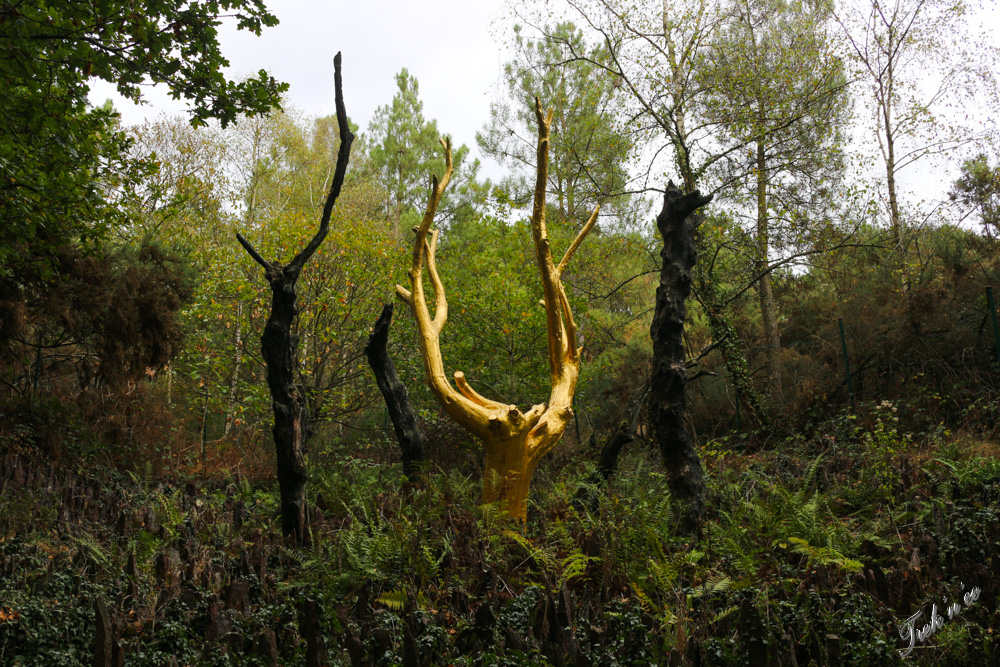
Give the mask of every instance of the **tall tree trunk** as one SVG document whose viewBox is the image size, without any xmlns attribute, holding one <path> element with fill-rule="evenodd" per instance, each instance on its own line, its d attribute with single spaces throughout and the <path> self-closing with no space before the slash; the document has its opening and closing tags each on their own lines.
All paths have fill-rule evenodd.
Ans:
<svg viewBox="0 0 1000 667">
<path fill-rule="evenodd" d="M 767 205 L 767 168 L 764 141 L 757 140 L 757 219 L 756 234 L 757 248 L 756 271 L 760 276 L 758 284 L 758 292 L 764 332 L 766 368 L 769 388 L 773 400 L 781 402 L 782 383 L 780 364 L 780 337 L 777 320 L 776 306 L 773 294 L 771 273 L 768 269 L 769 263 L 769 223 Z"/>
<path fill-rule="evenodd" d="M 767 413 L 753 384 L 744 353 L 739 344 L 740 337 L 726 316 L 719 296 L 710 276 L 700 275 L 698 282 L 699 297 L 709 320 L 713 341 L 717 343 L 731 381 L 737 394 L 737 398 L 756 422 L 762 426 L 767 426 L 769 422 Z"/>
<path fill-rule="evenodd" d="M 242 344 L 243 344 L 241 332 L 242 308 L 242 302 L 237 299 L 237 313 L 235 329 L 235 352 L 236 356 L 233 369 L 230 380 L 228 404 L 223 437 L 229 435 L 235 415 L 235 406 L 237 390 L 237 386 L 242 358 Z"/>
<path fill-rule="evenodd" d="M 901 254 L 903 248 L 902 237 L 902 225 L 898 205 L 895 174 L 896 166 L 894 146 L 895 140 L 892 123 L 893 68 L 888 68 L 886 87 L 879 102 L 883 112 L 884 132 L 884 139 L 883 154 L 886 167 L 887 185 L 889 201 L 891 227 L 895 245 L 894 252 Z"/>
<path fill-rule="evenodd" d="M 295 367 L 298 339 L 290 332 L 297 314 L 295 284 L 298 274 L 288 275 L 287 267 L 273 266 L 267 277 L 272 290 L 272 308 L 261 339 L 261 351 L 266 364 L 268 386 L 271 394 L 274 419 L 272 431 L 277 453 L 277 472 L 281 503 L 282 530 L 284 535 L 293 537 L 296 543 L 303 544 L 308 540 L 305 495 L 306 473 L 304 457 L 305 431 L 305 401 L 300 386 L 295 383 Z"/>
<path fill-rule="evenodd" d="M 249 255 L 263 268 L 272 292 L 271 310 L 261 338 L 261 351 L 266 364 L 268 386 L 271 394 L 274 417 L 273 435 L 276 451 L 283 535 L 297 544 L 307 544 L 308 540 L 305 494 L 306 475 L 304 457 L 304 447 L 309 435 L 306 399 L 303 388 L 295 382 L 296 352 L 298 341 L 291 331 L 297 314 L 296 301 L 296 282 L 304 266 L 322 243 L 328 233 L 333 207 L 342 189 L 354 135 L 350 131 L 342 93 L 341 56 L 339 52 L 334 58 L 336 110 L 340 140 L 335 173 L 323 210 L 319 228 L 311 240 L 287 265 L 265 260 L 247 239 L 237 232 L 237 239 Z"/>
<path fill-rule="evenodd" d="M 891 230 L 893 238 L 893 246 L 889 258 L 891 268 L 899 273 L 900 284 L 904 292 L 909 291 L 909 283 L 905 268 L 905 254 L 903 228 L 898 202 L 896 183 L 895 137 L 890 124 L 891 120 L 890 106 L 886 105 L 884 109 L 885 135 L 884 153 L 890 213 Z M 889 82 L 891 87 L 892 79 L 890 74 Z"/>
<path fill-rule="evenodd" d="M 891 231 L 893 238 L 893 246 L 889 260 L 891 268 L 899 272 L 901 285 L 904 291 L 908 290 L 909 284 L 904 268 L 904 250 L 903 227 L 899 209 L 896 180 L 895 137 L 892 122 L 892 110 L 894 87 L 894 68 L 890 66 L 886 72 L 885 88 L 880 90 L 878 102 L 882 113 L 881 121 L 884 125 L 884 133 L 877 134 L 885 163 L 888 195 Z"/>
<path fill-rule="evenodd" d="M 696 190 L 684 196 L 671 181 L 665 194 L 663 208 L 657 219 L 657 226 L 664 240 L 661 256 L 660 283 L 656 292 L 655 310 L 650 330 L 653 346 L 653 353 L 649 413 L 651 425 L 661 450 L 673 499 L 680 505 L 680 531 L 690 533 L 699 529 L 704 512 L 705 500 L 705 484 L 699 459 L 684 425 L 687 375 L 683 336 L 686 313 L 686 301 L 691 291 L 691 270 L 696 261 L 695 230 L 701 219 L 693 212 L 711 201 L 712 196 L 704 197 Z"/>
<path fill-rule="evenodd" d="M 683 104 L 685 82 L 687 78 L 681 70 L 681 64 L 678 60 L 676 47 L 670 31 L 669 16 L 669 0 L 663 0 L 662 7 L 662 22 L 664 37 L 664 43 L 667 53 L 670 66 L 670 78 L 672 85 L 672 107 L 670 116 L 674 124 L 674 129 L 672 140 L 675 156 L 675 161 L 682 178 L 685 192 L 693 192 L 696 187 L 696 177 L 691 167 L 687 142 L 686 123 L 686 115 Z"/>
<path fill-rule="evenodd" d="M 890 135 L 887 144 L 887 159 L 886 164 L 887 182 L 890 210 L 891 225 L 895 247 L 895 252 L 901 253 L 903 248 L 902 231 L 902 225 L 899 211 L 896 187 L 894 151 L 893 141 Z"/>
<path fill-rule="evenodd" d="M 393 304 L 384 304 L 382 312 L 375 325 L 364 351 L 386 404 L 401 451 L 404 472 L 412 483 L 419 480 L 421 466 L 426 460 L 427 439 L 418 418 L 409 401 L 408 392 L 405 386 L 399 378 L 392 360 L 388 355 L 387 342 L 393 314 Z"/>
</svg>

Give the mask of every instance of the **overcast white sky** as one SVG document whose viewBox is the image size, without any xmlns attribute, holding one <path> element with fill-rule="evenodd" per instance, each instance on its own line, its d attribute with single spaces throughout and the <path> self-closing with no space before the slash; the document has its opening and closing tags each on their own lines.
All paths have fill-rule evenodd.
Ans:
<svg viewBox="0 0 1000 667">
<path fill-rule="evenodd" d="M 326 115 L 334 113 L 333 57 L 338 50 L 343 53 L 345 103 L 350 116 L 365 132 L 376 108 L 390 102 L 396 90 L 394 76 L 404 66 L 418 79 L 425 118 L 437 120 L 440 131 L 451 135 L 456 145 L 466 144 L 476 152 L 475 134 L 486 123 L 503 62 L 508 59 L 503 42 L 511 18 L 503 0 L 436 0 L 426 3 L 398 0 L 373 0 L 349 3 L 330 0 L 270 0 L 267 4 L 280 21 L 279 26 L 264 29 L 260 38 L 237 30 L 230 24 L 220 30 L 223 53 L 231 61 L 230 76 L 238 78 L 266 69 L 279 80 L 290 83 L 287 99 L 308 115 Z M 125 125 L 137 124 L 162 114 L 182 114 L 186 107 L 157 88 L 148 90 L 148 105 L 136 106 L 118 97 L 109 83 L 95 82 L 90 98 L 97 104 L 112 97 Z M 970 22 L 972 29 L 994 31 L 998 24 L 995 3 L 979 8 Z M 498 179 L 504 172 L 495 162 L 483 158 L 482 176 Z M 921 169 L 924 180 L 946 187 L 951 178 L 933 178 L 937 169 Z M 906 174 L 903 179 L 921 181 L 920 174 Z"/>
<path fill-rule="evenodd" d="M 230 75 L 237 78 L 265 69 L 279 80 L 290 83 L 287 100 L 310 116 L 334 114 L 333 58 L 337 51 L 342 51 L 345 104 L 350 117 L 365 131 L 377 107 L 390 103 L 396 89 L 394 77 L 404 66 L 418 79 L 425 118 L 437 120 L 440 131 L 451 134 L 455 145 L 466 144 L 475 149 L 475 133 L 488 121 L 490 101 L 503 64 L 502 31 L 493 29 L 506 14 L 503 0 L 436 0 L 426 3 L 396 0 L 370 0 L 366 2 L 334 2 L 330 0 L 269 0 L 268 7 L 280 20 L 279 26 L 264 29 L 260 37 L 229 27 L 220 30 L 223 53 L 231 62 Z M 187 107 L 156 88 L 148 90 L 149 105 L 136 106 L 117 96 L 112 85 L 99 81 L 92 87 L 91 100 L 98 104 L 111 97 L 125 125 L 139 124 L 162 113 L 181 114 Z M 495 178 L 501 175 L 498 165 L 485 163 L 482 175 Z"/>
</svg>

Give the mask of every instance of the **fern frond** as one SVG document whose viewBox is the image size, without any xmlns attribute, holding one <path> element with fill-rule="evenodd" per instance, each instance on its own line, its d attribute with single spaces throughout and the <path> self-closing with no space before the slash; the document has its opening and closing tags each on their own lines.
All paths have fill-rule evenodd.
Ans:
<svg viewBox="0 0 1000 667">
<path fill-rule="evenodd" d="M 406 591 L 402 589 L 397 589 L 384 592 L 377 597 L 376 601 L 384 605 L 392 611 L 399 612 L 405 608 L 407 598 Z"/>
<path fill-rule="evenodd" d="M 646 594 L 642 590 L 642 589 L 633 582 L 631 584 L 631 588 L 645 611 L 651 611 L 655 608 L 652 602 Z"/>
<path fill-rule="evenodd" d="M 536 549 L 530 540 L 516 531 L 510 530 L 505 530 L 502 534 L 506 537 L 517 543 L 529 553 L 533 552 Z"/>
<path fill-rule="evenodd" d="M 586 574 L 590 563 L 600 561 L 600 557 L 594 557 L 588 556 L 579 551 L 577 551 L 561 561 L 562 573 L 560 580 L 560 584 L 564 583 Z"/>
<path fill-rule="evenodd" d="M 717 613 L 710 622 L 712 624 L 716 623 L 724 619 L 736 611 L 737 611 L 738 607 L 736 606 L 731 606 Z"/>
</svg>

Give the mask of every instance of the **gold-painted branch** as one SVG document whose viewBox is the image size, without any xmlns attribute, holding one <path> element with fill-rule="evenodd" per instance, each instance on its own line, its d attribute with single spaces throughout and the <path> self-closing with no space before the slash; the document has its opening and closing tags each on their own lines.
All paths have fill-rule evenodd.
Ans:
<svg viewBox="0 0 1000 667">
<path fill-rule="evenodd" d="M 502 410 L 506 408 L 504 404 L 485 398 L 473 389 L 468 383 L 462 371 L 456 371 L 454 374 L 455 383 L 458 389 L 466 398 L 480 406 L 492 410 Z"/>
<path fill-rule="evenodd" d="M 600 207 L 598 204 L 588 220 L 569 247 L 564 255 L 557 268 L 557 274 L 561 277 L 564 270 L 572 256 L 595 225 Z"/>
<path fill-rule="evenodd" d="M 549 139 L 551 122 L 553 113 L 551 109 L 544 114 L 539 99 L 535 97 L 535 109 L 538 131 L 536 181 L 531 222 L 537 262 L 541 279 L 546 310 L 547 335 L 551 378 L 554 386 L 564 373 L 562 350 L 564 346 L 562 321 L 557 306 L 558 302 L 556 285 L 558 281 L 551 254 L 551 247 L 547 232 L 545 217 L 545 194 L 547 186 Z"/>
<path fill-rule="evenodd" d="M 432 175 L 429 201 L 421 224 L 416 228 L 412 264 L 409 272 L 410 290 L 397 285 L 396 294 L 409 305 L 415 317 L 420 335 L 419 340 L 428 382 L 437 399 L 452 418 L 478 436 L 483 437 L 488 433 L 490 410 L 474 401 L 451 385 L 446 377 L 440 349 L 440 333 L 447 319 L 447 298 L 436 265 L 437 230 L 431 230 L 433 219 L 454 169 L 450 140 L 441 140 L 445 153 L 446 168 L 441 178 Z M 435 317 L 431 317 L 424 288 L 423 271 L 425 261 L 435 295 Z"/>
<path fill-rule="evenodd" d="M 424 244 L 427 261 L 427 266 L 435 296 L 435 314 L 432 323 L 438 335 L 447 321 L 448 307 L 445 291 L 437 269 L 436 260 L 436 249 L 439 230 L 435 229 L 430 232 L 430 240 Z"/>
<path fill-rule="evenodd" d="M 564 288 L 560 284 L 559 298 L 560 296 L 560 303 L 563 313 L 563 318 L 566 334 L 565 342 L 566 346 L 564 352 L 570 359 L 575 359 L 578 365 L 579 359 L 578 357 L 579 351 L 577 347 L 576 328 L 571 309 Z"/>
<path fill-rule="evenodd" d="M 412 296 L 411 292 L 400 285 L 397 285 L 395 289 L 396 295 L 399 299 L 408 305 L 412 307 Z"/>
<path fill-rule="evenodd" d="M 412 266 L 409 272 L 410 290 L 397 286 L 397 296 L 409 305 L 416 318 L 428 382 L 441 405 L 452 418 L 483 441 L 486 452 L 486 474 L 484 478 L 483 497 L 484 502 L 502 501 L 512 516 L 523 521 L 526 517 L 527 497 L 530 481 L 539 462 L 560 440 L 573 415 L 571 407 L 579 372 L 579 350 L 576 344 L 576 327 L 561 276 L 572 256 L 596 223 L 598 212 L 596 208 L 556 267 L 554 263 L 545 221 L 545 203 L 551 110 L 544 114 L 536 97 L 535 111 L 539 126 L 537 174 L 531 223 L 536 258 L 543 289 L 551 379 L 551 392 L 547 403 L 535 405 L 523 414 L 516 405 L 508 405 L 484 397 L 470 386 L 462 372 L 454 372 L 454 385 L 446 379 L 440 347 L 440 334 L 447 320 L 447 300 L 436 262 L 437 230 L 431 230 L 433 218 L 453 170 L 450 142 L 444 141 L 446 169 L 440 180 L 433 178 L 427 209 L 421 223 L 415 230 Z M 426 266 L 435 295 L 435 315 L 431 319 L 423 284 L 423 270 Z"/>
</svg>

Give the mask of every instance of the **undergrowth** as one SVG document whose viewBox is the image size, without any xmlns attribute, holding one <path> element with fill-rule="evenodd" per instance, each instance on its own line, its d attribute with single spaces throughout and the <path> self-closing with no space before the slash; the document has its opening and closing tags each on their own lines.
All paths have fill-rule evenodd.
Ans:
<svg viewBox="0 0 1000 667">
<path fill-rule="evenodd" d="M 718 440 L 701 448 L 709 489 L 709 513 L 700 540 L 676 534 L 667 483 L 650 451 L 630 451 L 609 487 L 595 486 L 592 465 L 576 463 L 539 472 L 526 525 L 518 525 L 492 505 L 479 505 L 479 481 L 456 470 L 427 469 L 421 485 L 406 484 L 399 468 L 343 456 L 336 467 L 312 471 L 312 546 L 292 549 L 280 539 L 274 490 L 237 479 L 170 484 L 148 469 L 128 475 L 65 473 L 19 488 L 8 474 L 0 501 L 0 664 L 75 665 L 93 662 L 97 600 L 104 602 L 122 665 L 230 665 L 245 664 L 414 665 L 683 664 L 734 665 L 786 661 L 793 652 L 798 664 L 826 664 L 881 665 L 902 664 L 899 627 L 909 616 L 978 586 L 981 596 L 905 659 L 916 664 L 980 665 L 997 653 L 1000 529 L 1000 461 L 961 449 L 962 440 L 942 434 L 922 438 L 901 431 L 892 404 L 875 405 L 867 426 L 848 416 L 770 449 L 753 452 Z"/>
</svg>

